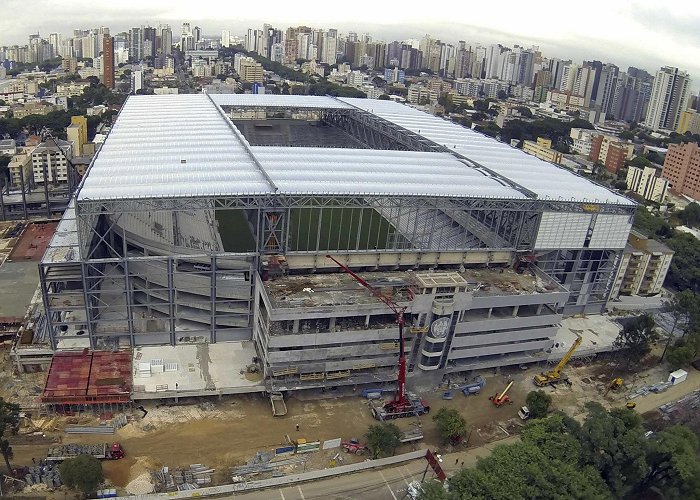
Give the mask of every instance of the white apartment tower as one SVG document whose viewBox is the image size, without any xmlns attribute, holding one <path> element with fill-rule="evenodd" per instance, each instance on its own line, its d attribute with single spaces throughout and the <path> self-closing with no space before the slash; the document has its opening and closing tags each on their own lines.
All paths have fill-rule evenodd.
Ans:
<svg viewBox="0 0 700 500">
<path fill-rule="evenodd" d="M 646 117 L 643 124 L 653 130 L 661 130 L 676 131 L 681 112 L 686 109 L 689 95 L 691 80 L 688 73 L 673 67 L 663 67 L 655 74 L 651 96 Z"/>
</svg>

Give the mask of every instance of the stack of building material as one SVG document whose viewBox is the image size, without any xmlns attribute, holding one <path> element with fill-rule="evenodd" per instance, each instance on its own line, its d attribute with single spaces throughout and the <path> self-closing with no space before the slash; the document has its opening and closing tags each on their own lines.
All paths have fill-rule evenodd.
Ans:
<svg viewBox="0 0 700 500">
<path fill-rule="evenodd" d="M 164 371 L 164 367 L 163 360 L 161 359 L 152 359 L 150 363 L 150 372 L 154 374 L 157 373 L 163 373 Z"/>
<path fill-rule="evenodd" d="M 189 469 L 179 470 L 181 469 L 170 470 L 167 466 L 162 468 L 158 475 L 164 486 L 167 492 L 178 491 L 184 491 L 196 489 L 211 484 L 211 478 L 216 469 L 211 469 L 201 464 L 191 464 Z"/>
<path fill-rule="evenodd" d="M 28 474 L 25 475 L 25 480 L 28 485 L 43 484 L 50 488 L 56 488 L 61 486 L 62 482 L 59 470 L 57 466 L 53 464 L 46 464 L 48 465 L 33 466 L 28 468 Z"/>
<path fill-rule="evenodd" d="M 138 365 L 138 374 L 137 374 L 139 378 L 147 378 L 151 376 L 151 364 L 147 362 L 139 362 Z"/>
</svg>

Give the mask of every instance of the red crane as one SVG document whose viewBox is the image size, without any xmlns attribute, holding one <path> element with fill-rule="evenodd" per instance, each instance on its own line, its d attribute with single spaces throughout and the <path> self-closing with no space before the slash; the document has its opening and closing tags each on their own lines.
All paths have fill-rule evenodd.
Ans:
<svg viewBox="0 0 700 500">
<path fill-rule="evenodd" d="M 382 302 L 394 312 L 399 330 L 399 359 L 397 389 L 393 400 L 385 405 L 386 418 L 396 418 L 402 416 L 408 416 L 416 413 L 421 414 L 429 412 L 429 407 L 420 400 L 414 401 L 406 396 L 405 388 L 406 376 L 406 359 L 405 355 L 403 330 L 405 323 L 404 313 L 407 308 L 398 305 L 391 297 L 387 297 L 350 269 L 344 264 L 340 262 L 330 255 L 325 256 L 332 260 L 359 283 L 371 292 L 376 298 Z"/>
</svg>

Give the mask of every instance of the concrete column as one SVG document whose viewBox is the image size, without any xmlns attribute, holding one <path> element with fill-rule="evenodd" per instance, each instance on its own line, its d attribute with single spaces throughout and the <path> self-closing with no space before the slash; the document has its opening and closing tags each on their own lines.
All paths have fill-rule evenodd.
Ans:
<svg viewBox="0 0 700 500">
<path fill-rule="evenodd" d="M 365 329 L 367 329 L 369 328 L 370 320 L 370 316 L 368 313 L 365 318 Z"/>
<path fill-rule="evenodd" d="M 539 304 L 537 310 L 536 314 L 539 315 L 541 315 L 544 305 L 545 304 Z"/>
<path fill-rule="evenodd" d="M 517 317 L 518 312 L 519 310 L 519 306 L 514 306 L 513 310 L 512 317 Z"/>
<path fill-rule="evenodd" d="M 493 308 L 492 307 L 488 309 L 488 312 L 487 319 L 490 319 L 492 315 L 492 310 Z"/>
<path fill-rule="evenodd" d="M 299 333 L 300 320 L 299 319 L 295 319 L 294 321 L 293 319 L 293 329 L 292 333 L 296 334 Z"/>
<path fill-rule="evenodd" d="M 333 332 L 335 328 L 336 320 L 336 318 L 335 317 L 331 317 L 330 319 L 329 317 L 329 332 Z"/>
</svg>

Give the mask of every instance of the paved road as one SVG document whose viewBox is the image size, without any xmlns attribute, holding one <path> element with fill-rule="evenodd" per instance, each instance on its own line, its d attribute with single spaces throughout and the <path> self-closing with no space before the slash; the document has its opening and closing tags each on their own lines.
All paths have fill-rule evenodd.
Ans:
<svg viewBox="0 0 700 500">
<path fill-rule="evenodd" d="M 426 464 L 425 460 L 418 460 L 399 466 L 346 475 L 331 479 L 322 480 L 275 489 L 233 495 L 226 497 L 248 500 L 268 500 L 272 499 L 289 500 L 315 500 L 319 499 L 340 500 L 400 500 L 405 497 L 408 484 L 412 481 L 422 479 Z M 514 442 L 519 438 L 515 436 L 501 441 L 461 452 L 443 455 L 442 467 L 449 476 L 462 466 L 469 467 L 474 465 L 478 458 L 489 455 L 495 446 Z M 432 470 L 428 470 L 426 478 L 433 477 Z"/>
</svg>

